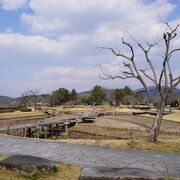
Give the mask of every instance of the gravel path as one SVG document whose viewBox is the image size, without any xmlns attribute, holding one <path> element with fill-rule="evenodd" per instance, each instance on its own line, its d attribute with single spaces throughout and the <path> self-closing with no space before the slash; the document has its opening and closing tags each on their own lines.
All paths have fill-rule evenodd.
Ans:
<svg viewBox="0 0 180 180">
<path fill-rule="evenodd" d="M 90 166 L 115 167 L 119 168 L 126 167 L 135 168 L 139 168 L 151 171 L 156 175 L 161 176 L 166 176 L 166 175 L 174 177 L 180 177 L 180 154 L 170 153 L 145 152 L 137 150 L 126 150 L 107 148 L 93 146 L 83 145 L 66 144 L 58 142 L 32 139 L 23 138 L 7 136 L 0 136 L 0 153 L 8 155 L 15 154 L 25 155 L 29 155 L 46 158 L 50 160 L 60 161 L 65 163 L 78 164 L 85 166 Z"/>
</svg>

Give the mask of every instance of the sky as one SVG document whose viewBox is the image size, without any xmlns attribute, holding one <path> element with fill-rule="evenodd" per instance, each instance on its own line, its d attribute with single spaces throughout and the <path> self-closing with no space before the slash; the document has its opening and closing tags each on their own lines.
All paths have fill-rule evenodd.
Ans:
<svg viewBox="0 0 180 180">
<path fill-rule="evenodd" d="M 29 89 L 38 89 L 43 93 L 50 93 L 57 88 L 64 87 L 70 90 L 74 88 L 79 92 L 92 89 L 93 86 L 97 84 L 107 88 L 120 88 L 127 85 L 134 89 L 143 87 L 135 80 L 103 80 L 98 76 L 101 75 L 100 65 L 108 73 L 114 75 L 119 75 L 124 69 L 121 58 L 115 56 L 110 52 L 99 47 L 111 47 L 124 53 L 129 54 L 129 50 L 122 45 L 121 40 L 122 36 L 127 41 L 132 43 L 134 48 L 137 62 L 140 68 L 147 68 L 147 72 L 149 70 L 144 58 L 143 54 L 129 34 L 144 45 L 146 41 L 152 43 L 158 42 L 158 45 L 152 51 L 151 57 L 158 73 L 162 64 L 162 52 L 163 54 L 162 34 L 166 29 L 163 22 L 166 21 L 173 27 L 180 22 L 180 0 L 97 0 L 0 0 L 0 95 L 5 95 L 15 97 L 20 96 L 21 93 Z M 177 52 L 172 58 L 172 68 L 175 76 L 180 75 L 180 56 Z M 173 48 L 180 47 L 180 37 L 179 34 L 173 44 Z M 153 85 L 148 81 L 149 85 Z"/>
</svg>

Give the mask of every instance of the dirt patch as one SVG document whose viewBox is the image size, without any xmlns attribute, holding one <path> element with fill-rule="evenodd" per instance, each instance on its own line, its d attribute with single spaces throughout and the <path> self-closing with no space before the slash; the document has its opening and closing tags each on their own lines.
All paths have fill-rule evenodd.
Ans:
<svg viewBox="0 0 180 180">
<path fill-rule="evenodd" d="M 132 123 L 127 121 L 127 122 L 123 120 L 124 121 L 122 121 L 117 118 L 114 119 L 112 116 L 112 118 L 108 118 L 104 117 L 105 118 L 100 117 L 102 118 L 98 118 L 96 122 L 97 127 L 98 126 L 105 127 L 122 128 L 124 129 L 125 128 L 135 130 L 139 130 L 139 129 L 144 130 L 147 128 L 143 125 L 136 123 L 138 124 Z M 129 117 L 128 115 L 127 117 Z"/>
<path fill-rule="evenodd" d="M 122 122 L 125 123 L 130 123 L 136 127 L 135 125 L 138 125 L 138 127 L 149 129 L 152 125 L 155 119 L 155 117 L 147 117 L 139 115 L 127 115 L 123 114 L 125 115 L 113 116 L 107 117 L 103 117 L 97 118 L 97 125 L 104 126 L 108 125 L 107 124 L 107 122 L 108 120 L 110 125 L 113 120 L 115 120 L 117 124 L 116 128 L 121 128 Z M 180 132 L 180 123 L 178 122 L 163 120 L 161 126 L 161 130 L 163 131 L 176 132 Z M 132 127 L 126 128 L 130 129 L 133 127 L 131 126 Z M 119 122 L 119 126 L 118 124 Z"/>
<path fill-rule="evenodd" d="M 97 126 L 96 124 L 79 124 L 79 125 L 74 127 L 69 130 L 69 138 L 76 139 L 133 139 L 146 138 L 147 134 L 147 131 L 135 130 L 123 128 L 106 127 Z"/>
<path fill-rule="evenodd" d="M 74 127 L 69 130 L 69 138 L 76 139 L 110 139 L 114 140 L 121 139 L 130 139 L 128 140 L 135 139 L 133 140 L 147 139 L 149 130 L 154 120 L 154 118 L 139 116 L 140 115 L 135 116 L 131 115 L 122 115 L 118 116 L 102 117 L 97 118 L 95 124 L 80 124 Z M 161 130 L 159 136 L 159 138 L 164 139 L 162 138 L 171 139 L 180 139 L 180 123 L 168 121 L 163 121 L 162 124 Z"/>
</svg>

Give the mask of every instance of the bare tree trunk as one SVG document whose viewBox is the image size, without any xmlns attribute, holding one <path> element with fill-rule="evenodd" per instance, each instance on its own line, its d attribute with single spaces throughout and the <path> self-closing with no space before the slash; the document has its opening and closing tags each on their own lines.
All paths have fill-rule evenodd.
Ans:
<svg viewBox="0 0 180 180">
<path fill-rule="evenodd" d="M 164 111 L 165 107 L 165 102 L 163 99 L 159 104 L 158 110 L 157 113 L 156 119 L 153 124 L 150 130 L 149 135 L 149 141 L 151 142 L 155 142 L 157 139 L 157 137 L 159 133 L 161 124 Z"/>
</svg>

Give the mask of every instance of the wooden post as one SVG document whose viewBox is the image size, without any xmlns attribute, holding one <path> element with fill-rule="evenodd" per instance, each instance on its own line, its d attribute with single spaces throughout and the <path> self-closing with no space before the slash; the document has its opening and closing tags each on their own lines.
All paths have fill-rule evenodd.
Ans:
<svg viewBox="0 0 180 180">
<path fill-rule="evenodd" d="M 40 138 L 40 128 L 41 128 L 39 124 L 40 122 L 41 121 L 36 122 L 38 123 L 37 130 L 37 138 Z"/>
<path fill-rule="evenodd" d="M 78 124 L 78 118 L 77 117 L 78 115 L 75 116 L 76 124 L 77 126 Z"/>
<path fill-rule="evenodd" d="M 31 137 L 31 130 L 30 126 L 27 130 L 27 136 L 30 137 Z"/>
<path fill-rule="evenodd" d="M 24 130 L 24 137 L 28 136 L 27 135 L 27 127 L 25 127 Z"/>
<path fill-rule="evenodd" d="M 42 124 L 41 129 L 41 131 L 44 131 L 44 126 Z"/>
<path fill-rule="evenodd" d="M 96 117 L 96 112 L 94 110 L 93 115 L 93 117 Z"/>
<path fill-rule="evenodd" d="M 37 132 L 37 138 L 40 138 L 40 127 L 38 125 Z"/>
<path fill-rule="evenodd" d="M 7 128 L 7 135 L 9 135 L 9 125 Z"/>
<path fill-rule="evenodd" d="M 65 133 L 69 132 L 68 131 L 68 124 L 67 119 L 66 117 L 65 128 Z"/>
<path fill-rule="evenodd" d="M 45 131 L 45 139 L 47 139 L 47 127 L 46 126 L 44 127 Z"/>
</svg>

